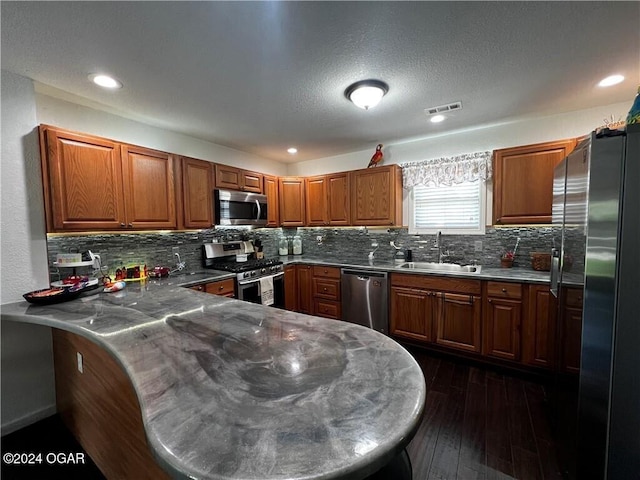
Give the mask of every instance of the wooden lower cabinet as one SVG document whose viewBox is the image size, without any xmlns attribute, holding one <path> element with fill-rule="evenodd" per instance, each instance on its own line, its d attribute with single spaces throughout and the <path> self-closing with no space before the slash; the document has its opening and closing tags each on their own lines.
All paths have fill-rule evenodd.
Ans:
<svg viewBox="0 0 640 480">
<path fill-rule="evenodd" d="M 526 313 L 523 318 L 522 343 L 522 362 L 527 365 L 552 369 L 555 364 L 555 340 L 556 314 L 552 304 L 550 291 L 548 285 L 528 285 L 528 305 Z"/>
<path fill-rule="evenodd" d="M 481 296 L 444 293 L 437 293 L 436 298 L 436 333 L 435 340 L 437 344 L 448 347 L 473 352 L 481 352 Z"/>
<path fill-rule="evenodd" d="M 285 309 L 289 311 L 298 311 L 298 300 L 297 277 L 297 265 L 288 265 L 284 267 L 284 277 L 285 299 Z"/>
<path fill-rule="evenodd" d="M 308 314 L 313 314 L 312 278 L 312 268 L 308 265 L 296 265 L 297 285 L 298 295 L 297 304 L 297 312 Z"/>
<path fill-rule="evenodd" d="M 226 297 L 235 298 L 235 281 L 232 277 L 231 279 L 221 280 L 219 281 L 196 285 L 189 288 L 193 290 L 199 291 Z"/>
<path fill-rule="evenodd" d="M 312 270 L 313 277 L 312 280 L 312 294 L 314 301 L 314 315 L 338 320 L 342 319 L 341 310 L 341 268 L 315 265 Z"/>
<path fill-rule="evenodd" d="M 63 421 L 106 478 L 120 479 L 129 478 L 155 480 L 170 479 L 169 475 L 156 464 L 147 442 L 138 399 L 130 380 L 110 354 L 92 342 L 80 336 L 54 328 L 52 329 L 56 392 L 56 407 Z M 77 370 L 78 353 L 82 354 L 83 374 Z"/>
<path fill-rule="evenodd" d="M 489 356 L 508 360 L 517 361 L 520 359 L 520 328 L 522 305 L 521 300 L 511 300 L 499 298 L 488 298 L 485 303 L 483 334 L 484 336 L 482 354 Z"/>
<path fill-rule="evenodd" d="M 398 337 L 425 342 L 432 342 L 433 338 L 433 328 L 435 304 L 435 297 L 433 292 L 416 289 L 397 286 L 392 286 L 390 292 L 390 334 Z"/>
</svg>

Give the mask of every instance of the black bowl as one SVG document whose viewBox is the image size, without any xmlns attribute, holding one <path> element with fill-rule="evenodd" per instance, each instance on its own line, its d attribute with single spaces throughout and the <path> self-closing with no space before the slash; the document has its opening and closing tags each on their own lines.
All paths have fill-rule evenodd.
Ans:
<svg viewBox="0 0 640 480">
<path fill-rule="evenodd" d="M 78 298 L 82 292 L 82 290 L 70 291 L 69 289 L 57 288 L 49 288 L 34 291 L 24 294 L 23 297 L 27 302 L 38 305 L 49 305 L 69 301 Z M 45 291 L 58 292 L 54 294 L 42 296 L 36 296 L 40 293 Z"/>
</svg>

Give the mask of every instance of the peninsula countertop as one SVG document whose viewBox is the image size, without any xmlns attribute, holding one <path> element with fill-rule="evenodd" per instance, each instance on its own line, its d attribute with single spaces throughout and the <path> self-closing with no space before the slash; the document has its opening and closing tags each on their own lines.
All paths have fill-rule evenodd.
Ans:
<svg viewBox="0 0 640 480">
<path fill-rule="evenodd" d="M 318 479 L 365 478 L 386 464 L 408 444 L 419 424 L 425 400 L 425 382 L 419 365 L 398 343 L 375 331 L 346 322 L 319 318 L 202 293 L 177 286 L 191 283 L 180 278 L 129 285 L 121 292 L 94 295 L 51 306 L 37 306 L 21 302 L 2 305 L 2 320 L 46 325 L 84 336 L 110 352 L 128 375 L 138 397 L 148 442 L 160 465 L 176 478 L 215 479 Z M 202 274 L 207 280 L 226 276 L 215 272 Z"/>
</svg>

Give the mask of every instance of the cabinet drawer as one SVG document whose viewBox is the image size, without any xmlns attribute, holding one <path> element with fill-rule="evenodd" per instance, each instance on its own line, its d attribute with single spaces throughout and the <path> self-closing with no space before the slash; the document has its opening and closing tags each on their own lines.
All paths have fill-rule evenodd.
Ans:
<svg viewBox="0 0 640 480">
<path fill-rule="evenodd" d="M 325 277 L 329 278 L 340 279 L 341 275 L 340 268 L 335 267 L 315 266 L 313 268 L 313 277 Z"/>
<path fill-rule="evenodd" d="M 520 299 L 522 296 L 522 288 L 520 284 L 514 283 L 500 282 L 496 282 L 488 281 L 487 284 L 487 295 L 491 297 L 516 299 Z"/>
<path fill-rule="evenodd" d="M 340 280 L 329 279 L 319 278 L 313 278 L 313 296 L 315 297 L 328 299 L 338 301 L 340 300 L 340 294 L 341 284 Z"/>
<path fill-rule="evenodd" d="M 206 284 L 205 292 L 213 294 L 227 296 L 235 295 L 235 283 L 234 279 L 229 279 Z"/>
<path fill-rule="evenodd" d="M 204 292 L 205 290 L 205 284 L 198 284 L 200 285 L 196 285 L 189 287 L 188 288 L 192 290 Z"/>
<path fill-rule="evenodd" d="M 335 301 L 327 300 L 316 299 L 314 302 L 314 311 L 315 315 L 322 317 L 340 320 L 341 318 L 341 307 L 340 303 Z"/>
<path fill-rule="evenodd" d="M 572 289 L 566 289 L 566 306 L 573 307 L 582 308 L 583 304 L 583 289 Z"/>
</svg>

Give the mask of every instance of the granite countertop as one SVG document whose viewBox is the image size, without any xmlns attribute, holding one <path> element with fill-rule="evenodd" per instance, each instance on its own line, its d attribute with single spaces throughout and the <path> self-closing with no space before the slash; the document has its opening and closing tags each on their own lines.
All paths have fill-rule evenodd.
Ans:
<svg viewBox="0 0 640 480">
<path fill-rule="evenodd" d="M 128 285 L 122 292 L 102 293 L 55 305 L 37 306 L 22 302 L 2 305 L 2 320 L 48 325 L 87 337 L 111 353 L 131 379 L 138 396 L 148 442 L 160 464 L 176 479 L 363 479 L 385 465 L 407 445 L 418 426 L 424 406 L 426 389 L 422 371 L 410 354 L 391 339 L 375 331 L 354 324 L 304 315 L 194 291 L 178 286 L 233 277 L 214 271 Z"/>
<path fill-rule="evenodd" d="M 336 258 L 326 257 L 320 258 L 301 255 L 280 256 L 279 259 L 286 264 L 314 264 L 341 267 L 342 268 L 354 268 L 385 271 L 391 273 L 415 274 L 422 275 L 445 276 L 450 276 L 484 280 L 494 280 L 527 283 L 539 283 L 548 284 L 550 280 L 550 273 L 545 271 L 536 271 L 529 268 L 510 268 L 488 267 L 482 266 L 480 273 L 472 273 L 462 272 L 458 273 L 448 272 L 438 272 L 416 269 L 408 269 L 400 268 L 392 262 L 374 261 L 372 263 L 367 260 L 358 261 L 350 260 L 347 262 Z"/>
</svg>

